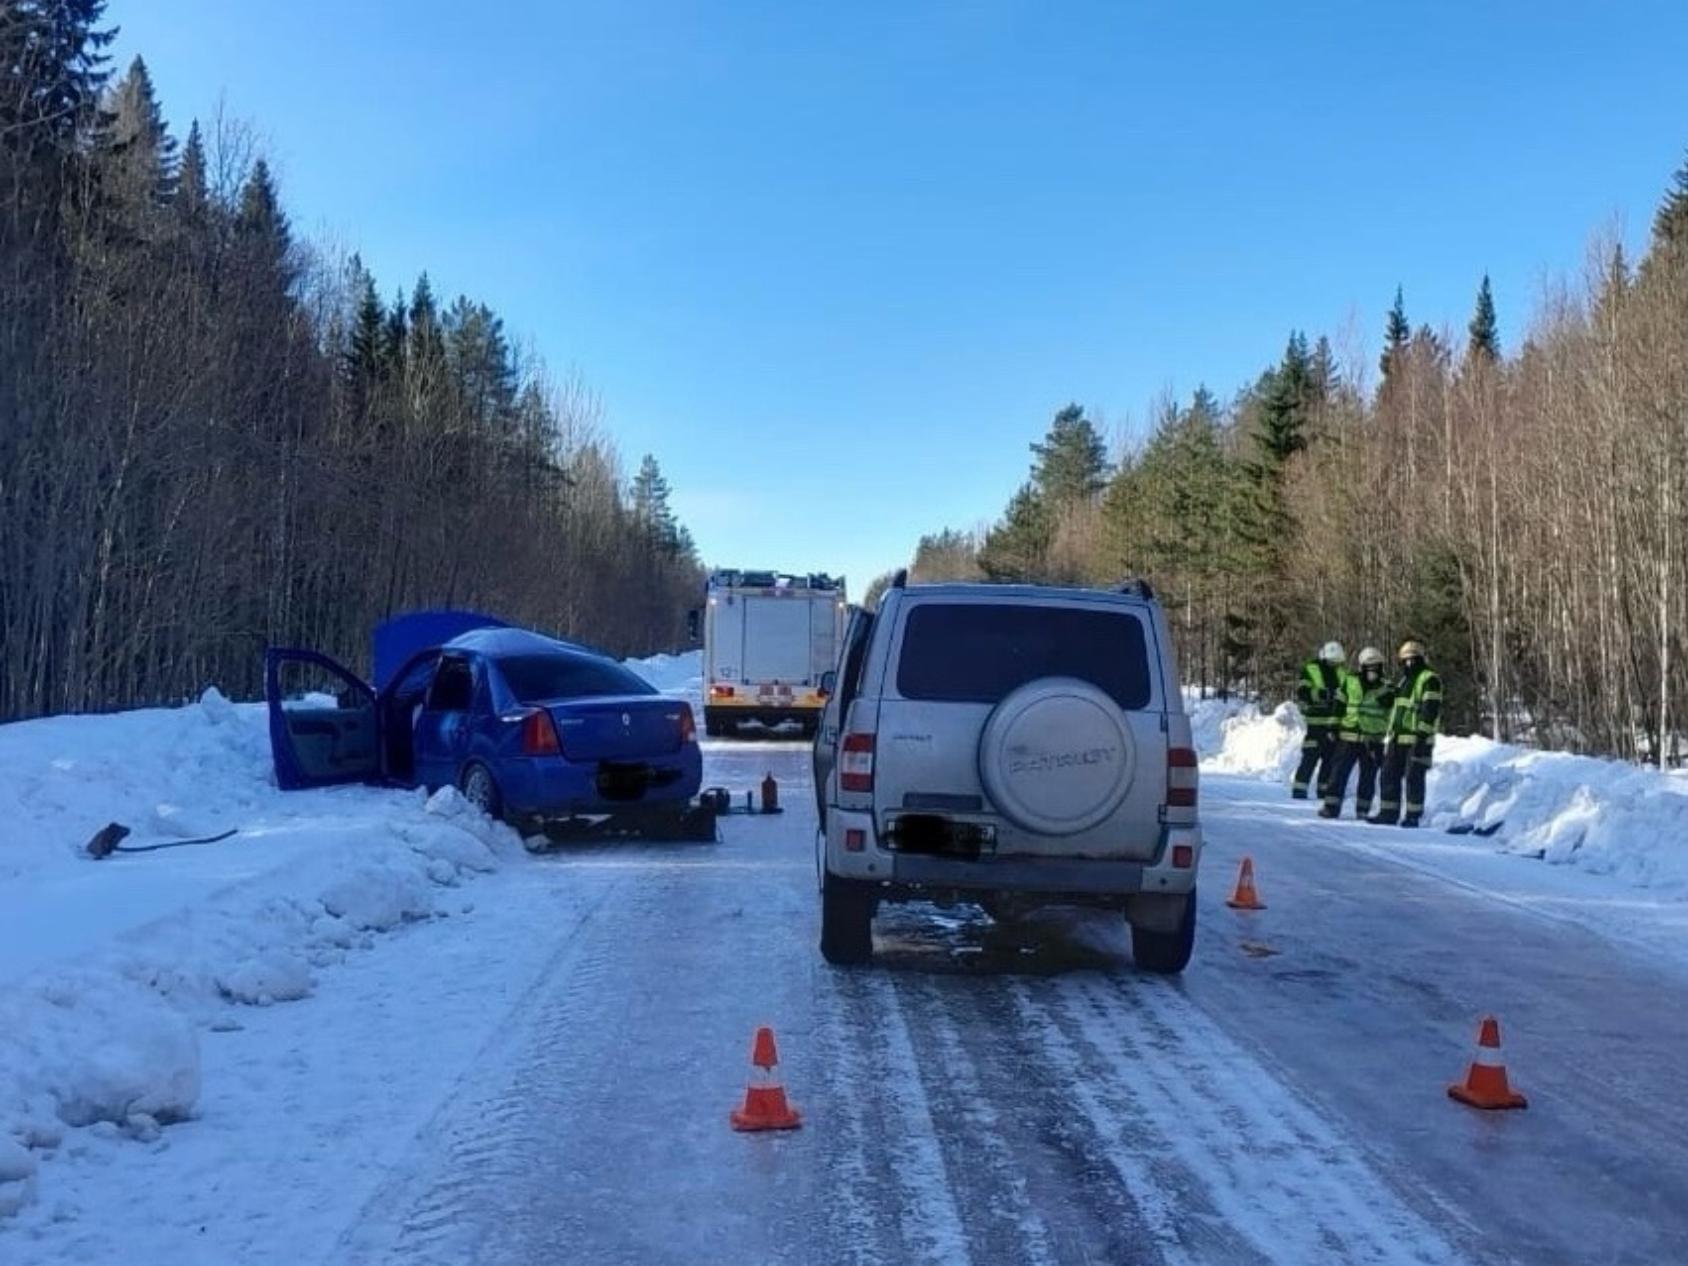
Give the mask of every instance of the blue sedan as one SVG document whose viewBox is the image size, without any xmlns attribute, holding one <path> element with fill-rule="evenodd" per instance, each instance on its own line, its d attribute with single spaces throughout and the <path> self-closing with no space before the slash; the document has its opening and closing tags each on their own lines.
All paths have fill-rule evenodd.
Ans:
<svg viewBox="0 0 1688 1266">
<path fill-rule="evenodd" d="M 390 619 L 376 631 L 374 686 L 329 658 L 308 649 L 270 648 L 265 657 L 272 750 L 279 787 L 293 789 L 362 781 L 437 788 L 455 784 L 476 806 L 525 830 L 549 821 L 610 818 L 646 827 L 681 829 L 701 782 L 701 756 L 689 704 L 667 697 L 611 658 L 574 644 L 464 613 L 428 612 Z M 301 694 L 285 687 L 302 669 L 333 681 L 333 691 Z"/>
</svg>

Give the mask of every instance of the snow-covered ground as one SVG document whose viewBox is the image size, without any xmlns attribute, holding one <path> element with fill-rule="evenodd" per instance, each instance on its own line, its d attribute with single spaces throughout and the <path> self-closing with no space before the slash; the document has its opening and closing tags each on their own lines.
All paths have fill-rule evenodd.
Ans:
<svg viewBox="0 0 1688 1266">
<path fill-rule="evenodd" d="M 1500 897 L 1540 909 L 1613 938 L 1630 941 L 1688 965 L 1688 772 L 1662 772 L 1617 761 L 1531 750 L 1478 737 L 1444 736 L 1437 743 L 1427 790 L 1425 827 L 1415 834 L 1381 828 L 1354 841 L 1396 862 L 1427 869 Z M 1293 702 L 1264 712 L 1252 703 L 1190 698 L 1188 704 L 1204 772 L 1286 784 L 1299 760 L 1304 726 Z"/>
<path fill-rule="evenodd" d="M 455 1260 L 454 1226 L 495 1224 L 509 1192 L 530 1191 L 601 1254 L 625 1229 L 601 1166 L 685 1224 L 715 1225 L 723 1192 L 754 1203 L 764 1179 L 817 1201 L 819 1176 L 866 1164 L 896 1199 L 856 1191 L 868 1261 L 972 1259 L 1064 1260 L 1116 1225 L 1143 1226 L 1163 1260 L 1292 1261 L 1349 1218 L 1365 1260 L 1439 1260 L 1450 1254 L 1375 1177 L 1397 1161 L 1365 1157 L 1339 1121 L 1276 1079 L 1232 1021 L 1266 1022 L 1281 991 L 1308 988 L 1345 952 L 1365 958 L 1383 931 L 1352 894 L 1396 889 L 1444 936 L 1480 941 L 1494 909 L 1510 946 L 1539 914 L 1681 958 L 1688 931 L 1682 869 L 1683 781 L 1626 766 L 1446 739 L 1430 793 L 1434 825 L 1504 823 L 1492 838 L 1321 822 L 1274 789 L 1300 754 L 1295 710 L 1192 701 L 1215 868 L 1254 848 L 1272 910 L 1252 926 L 1240 959 L 1211 908 L 1191 989 L 1143 985 L 1123 1002 L 1112 973 L 1129 960 L 1123 930 L 1107 920 L 1000 930 L 984 919 L 896 915 L 881 921 L 883 977 L 829 976 L 813 958 L 813 810 L 800 746 L 710 743 L 711 778 L 746 787 L 777 765 L 791 808 L 784 819 L 726 818 L 719 849 L 602 850 L 538 861 L 456 797 L 358 787 L 282 794 L 273 786 L 263 708 L 209 694 L 195 706 L 0 726 L 0 1262 L 344 1262 L 409 1244 L 416 1260 Z M 737 1045 L 762 1019 L 779 1018 L 818 1129 L 801 1172 L 742 1167 L 719 1119 L 742 1070 L 695 1067 L 696 1025 L 713 1051 Z M 1376 1056 L 1456 1072 L 1483 985 L 1433 1009 L 1440 1046 L 1392 1031 Z M 1336 1026 L 1403 1014 L 1436 993 L 1398 964 L 1330 1014 Z M 228 841 L 90 861 L 80 851 L 91 833 L 113 819 L 133 826 L 132 845 L 238 830 Z M 1035 1164 L 1065 1163 L 1041 1149 L 1077 1130 L 1118 1177 L 1041 1183 Z M 1158 1058 L 1200 1072 L 1197 1046 L 1227 1071 L 1191 1081 L 1192 1101 L 1157 1118 Z M 1240 1104 L 1274 1105 L 1256 1121 L 1272 1164 L 1218 1162 Z M 696 654 L 636 664 L 659 689 L 696 701 Z M 1530 933 L 1567 979 L 1512 980 L 1560 1006 L 1578 979 L 1552 930 Z M 1606 951 L 1584 949 L 1619 998 L 1665 987 Z M 1275 1058 L 1313 1070 L 1336 1038 L 1287 1030 Z M 507 1229 L 526 1243 L 546 1240 L 545 1210 L 524 1204 Z M 670 1121 L 676 1146 L 710 1168 L 678 1177 L 663 1167 Z M 1410 924 L 1385 920 L 1402 965 L 1420 951 Z M 856 1072 L 872 1067 L 889 1097 L 861 1099 Z M 685 1240 L 652 1245 L 649 1260 L 683 1260 Z M 733 1226 L 782 1228 L 745 1205 Z M 621 1042 L 653 1025 L 667 1049 Z M 655 1114 L 630 1120 L 612 1106 L 627 1097 Z M 579 1157 L 555 1151 L 557 1131 L 571 1131 Z M 983 1153 L 965 1121 L 991 1120 Z M 521 1169 L 557 1165 L 571 1187 Z M 1366 1049 L 1344 1053 L 1363 1087 Z M 1428 959 L 1444 993 L 1446 962 Z"/>
</svg>

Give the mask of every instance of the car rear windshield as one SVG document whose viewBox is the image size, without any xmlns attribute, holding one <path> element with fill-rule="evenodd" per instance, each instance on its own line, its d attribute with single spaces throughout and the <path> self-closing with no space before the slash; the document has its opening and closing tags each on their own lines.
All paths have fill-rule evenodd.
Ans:
<svg viewBox="0 0 1688 1266">
<path fill-rule="evenodd" d="M 515 698 L 523 703 L 601 696 L 657 694 L 651 685 L 630 671 L 611 661 L 576 656 L 535 654 L 499 658 L 497 664 Z"/>
<path fill-rule="evenodd" d="M 907 617 L 897 679 L 898 693 L 907 699 L 955 702 L 995 703 L 1024 684 L 1044 677 L 1070 677 L 1090 682 L 1110 695 L 1125 710 L 1145 708 L 1152 694 L 1143 623 L 1130 612 L 1012 604 L 934 603 L 915 607 Z"/>
</svg>

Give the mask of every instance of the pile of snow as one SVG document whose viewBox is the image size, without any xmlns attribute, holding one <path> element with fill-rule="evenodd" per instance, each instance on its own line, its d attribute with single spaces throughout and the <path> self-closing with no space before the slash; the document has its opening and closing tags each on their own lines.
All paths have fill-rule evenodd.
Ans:
<svg viewBox="0 0 1688 1266">
<path fill-rule="evenodd" d="M 1497 849 L 1612 877 L 1633 886 L 1688 900 L 1688 776 L 1602 759 L 1523 749 L 1476 738 L 1443 738 L 1438 743 L 1427 796 L 1428 822 L 1436 828 L 1490 832 Z"/>
<path fill-rule="evenodd" d="M 701 708 L 702 682 L 702 651 L 691 651 L 677 655 L 660 654 L 648 658 L 627 660 L 624 665 L 631 669 L 664 694 L 691 702 L 695 709 Z"/>
<path fill-rule="evenodd" d="M 1189 707 L 1196 749 L 1205 771 L 1286 781 L 1298 763 L 1306 728 L 1296 705 L 1287 702 L 1266 714 L 1257 705 L 1236 700 L 1191 700 Z"/>
<path fill-rule="evenodd" d="M 228 1023 L 231 1008 L 289 1002 L 310 996 L 321 973 L 405 923 L 451 914 L 441 892 L 498 865 L 500 854 L 521 855 L 520 841 L 505 827 L 488 821 L 451 788 L 435 795 L 355 786 L 285 794 L 274 786 L 264 707 L 232 703 L 213 689 L 195 706 L 100 716 L 58 717 L 0 727 L 0 1217 L 17 1211 L 35 1195 L 40 1157 L 62 1146 L 68 1130 L 93 1129 L 150 1143 L 166 1125 L 192 1117 L 201 1089 L 200 1036 Z M 239 830 L 225 842 L 92 861 L 81 854 L 84 841 L 109 820 L 132 826 L 131 845 Z"/>
</svg>

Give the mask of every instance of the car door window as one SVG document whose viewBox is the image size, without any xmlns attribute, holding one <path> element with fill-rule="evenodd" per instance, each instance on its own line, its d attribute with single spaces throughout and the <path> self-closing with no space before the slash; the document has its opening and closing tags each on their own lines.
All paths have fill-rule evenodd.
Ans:
<svg viewBox="0 0 1688 1266">
<path fill-rule="evenodd" d="M 426 707 L 429 712 L 465 712 L 471 707 L 474 689 L 474 676 L 468 660 L 454 657 L 444 657 L 440 661 L 429 691 Z"/>
</svg>

